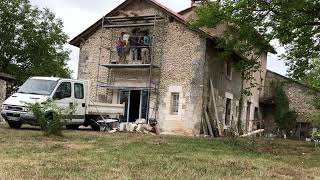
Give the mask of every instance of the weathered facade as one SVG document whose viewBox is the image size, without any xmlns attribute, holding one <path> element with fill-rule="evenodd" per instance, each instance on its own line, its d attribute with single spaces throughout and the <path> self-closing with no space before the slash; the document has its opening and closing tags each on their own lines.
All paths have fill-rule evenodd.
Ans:
<svg viewBox="0 0 320 180">
<path fill-rule="evenodd" d="M 275 107 L 273 102 L 274 98 L 271 86 L 271 83 L 277 81 L 284 82 L 284 89 L 289 101 L 289 105 L 290 109 L 296 112 L 298 116 L 297 119 L 296 130 L 295 135 L 302 138 L 309 137 L 312 129 L 312 126 L 310 121 L 310 117 L 315 110 L 314 106 L 312 105 L 312 101 L 315 95 L 320 93 L 301 83 L 294 81 L 291 79 L 271 71 L 267 71 L 265 82 L 265 87 L 264 91 L 261 95 L 261 104 L 263 108 L 263 115 L 264 125 L 267 132 L 273 132 L 276 127 L 274 120 L 274 113 Z"/>
<path fill-rule="evenodd" d="M 241 83 L 240 74 L 232 66 L 233 62 L 219 59 L 219 52 L 214 45 L 214 38 L 221 32 L 213 29 L 209 34 L 211 38 L 204 38 L 201 33 L 209 33 L 199 29 L 190 29 L 185 22 L 189 19 L 182 13 L 176 14 L 153 0 L 128 0 L 108 14 L 102 19 L 75 38 L 69 43 L 80 48 L 78 79 L 91 80 L 91 98 L 101 102 L 116 103 L 126 103 L 126 119 L 131 122 L 139 118 L 156 118 L 163 133 L 169 133 L 190 135 L 200 134 L 204 117 L 204 112 L 208 105 L 210 97 L 210 81 L 212 82 L 216 96 L 216 103 L 218 118 L 223 124 L 224 129 L 228 129 L 232 124 L 236 124 L 239 104 Z M 132 60 L 129 50 L 127 55 L 125 64 L 112 65 L 112 60 L 117 57 L 114 51 L 115 41 L 114 37 L 119 36 L 121 32 L 129 33 L 138 27 L 142 31 L 148 30 L 153 37 L 151 56 L 153 61 L 151 65 L 140 66 Z M 254 130 L 255 111 L 259 111 L 259 95 L 264 83 L 262 77 L 266 76 L 267 52 L 259 58 L 261 70 L 254 74 L 257 80 L 258 87 L 252 89 L 252 96 L 246 97 L 242 115 L 243 127 L 246 131 Z M 126 15 L 125 14 L 134 14 L 133 18 L 139 21 L 137 17 L 160 17 L 153 26 L 141 25 L 116 24 L 112 24 L 110 20 L 124 21 Z M 106 28 L 101 28 L 101 22 L 105 22 L 105 18 L 108 19 Z M 151 83 L 154 84 L 156 91 L 150 91 Z M 110 84 L 101 87 L 102 82 Z M 109 68 L 99 68 L 100 64 Z M 154 69 L 151 76 L 149 70 Z M 186 11 L 189 17 L 191 11 Z M 149 101 L 145 96 L 150 96 Z M 158 68 L 152 68 L 154 64 Z M 110 86 L 111 76 L 112 82 Z"/>
</svg>

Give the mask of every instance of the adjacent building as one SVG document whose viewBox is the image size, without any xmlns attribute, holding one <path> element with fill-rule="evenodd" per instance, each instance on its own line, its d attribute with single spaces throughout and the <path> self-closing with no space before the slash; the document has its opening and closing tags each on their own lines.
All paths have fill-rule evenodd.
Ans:
<svg viewBox="0 0 320 180">
<path fill-rule="evenodd" d="M 313 99 L 315 95 L 319 95 L 320 92 L 311 88 L 306 85 L 276 73 L 268 70 L 266 74 L 265 87 L 263 93 L 261 94 L 260 105 L 262 109 L 263 115 L 262 117 L 265 130 L 269 133 L 276 131 L 276 126 L 274 118 L 275 111 L 274 96 L 272 86 L 272 82 L 280 81 L 284 83 L 284 91 L 285 91 L 289 101 L 289 108 L 297 113 L 298 117 L 297 118 L 296 128 L 294 133 L 296 137 L 303 138 L 309 137 L 312 130 L 312 125 L 310 117 L 316 110 L 312 103 Z"/>
</svg>

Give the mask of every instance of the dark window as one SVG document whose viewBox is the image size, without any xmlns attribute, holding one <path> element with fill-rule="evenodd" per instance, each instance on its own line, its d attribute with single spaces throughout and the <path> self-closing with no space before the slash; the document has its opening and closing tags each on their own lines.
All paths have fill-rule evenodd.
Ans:
<svg viewBox="0 0 320 180">
<path fill-rule="evenodd" d="M 228 61 L 226 63 L 226 72 L 227 78 L 231 80 L 232 78 L 232 63 Z"/>
<path fill-rule="evenodd" d="M 75 98 L 78 99 L 83 99 L 84 97 L 84 88 L 83 84 L 75 83 L 74 86 L 74 90 Z"/>
<path fill-rule="evenodd" d="M 231 104 L 232 100 L 231 99 L 227 99 L 226 104 L 225 119 L 225 125 L 230 125 L 231 113 Z"/>
<path fill-rule="evenodd" d="M 62 82 L 57 89 L 54 96 L 54 99 L 61 100 L 59 99 L 70 98 L 71 96 L 71 83 L 69 82 Z"/>
</svg>

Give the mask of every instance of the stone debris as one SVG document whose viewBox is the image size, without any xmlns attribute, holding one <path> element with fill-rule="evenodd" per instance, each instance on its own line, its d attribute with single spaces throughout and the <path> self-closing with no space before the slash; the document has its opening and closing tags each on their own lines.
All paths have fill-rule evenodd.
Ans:
<svg viewBox="0 0 320 180">
<path fill-rule="evenodd" d="M 121 132 L 136 132 L 140 133 L 149 134 L 160 135 L 160 131 L 158 126 L 156 122 L 153 122 L 149 124 L 146 123 L 148 122 L 144 119 L 139 119 L 132 123 L 120 123 L 117 128 L 112 129 L 112 130 L 105 128 L 104 131 L 106 131 L 110 133 Z"/>
</svg>

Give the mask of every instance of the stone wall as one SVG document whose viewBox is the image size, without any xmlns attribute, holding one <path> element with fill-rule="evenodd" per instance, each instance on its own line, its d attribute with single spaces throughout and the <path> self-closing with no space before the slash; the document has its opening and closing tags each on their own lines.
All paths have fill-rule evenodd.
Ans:
<svg viewBox="0 0 320 180">
<path fill-rule="evenodd" d="M 206 43 L 204 38 L 203 40 L 199 34 L 189 29 L 185 25 L 174 21 L 169 23 L 168 27 L 167 36 L 164 45 L 161 73 L 160 88 L 160 102 L 159 115 L 160 125 L 163 131 L 181 134 L 199 134 L 200 130 L 202 107 L 203 79 L 203 69 L 205 58 Z M 180 98 L 179 109 L 179 113 L 175 115 L 170 113 L 171 93 L 179 93 Z"/>
<path fill-rule="evenodd" d="M 1 110 L 2 104 L 4 101 L 6 97 L 6 81 L 0 79 L 0 112 Z M 3 119 L 0 114 L 0 121 L 4 120 Z"/>
</svg>

